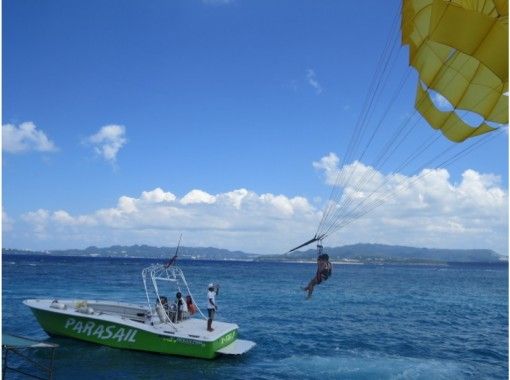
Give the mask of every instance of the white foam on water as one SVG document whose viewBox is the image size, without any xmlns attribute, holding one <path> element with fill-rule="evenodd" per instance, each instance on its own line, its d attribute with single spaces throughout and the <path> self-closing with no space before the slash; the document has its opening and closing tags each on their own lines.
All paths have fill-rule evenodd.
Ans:
<svg viewBox="0 0 510 380">
<path fill-rule="evenodd" d="M 282 369 L 286 368 L 286 375 L 290 377 L 309 378 L 314 377 L 326 379 L 330 378 L 383 379 L 401 380 L 412 379 L 458 379 L 466 377 L 466 373 L 471 373 L 470 369 L 458 363 L 444 360 L 415 358 L 396 356 L 374 356 L 365 354 L 358 356 L 319 356 L 295 355 L 278 361 L 272 364 Z"/>
</svg>

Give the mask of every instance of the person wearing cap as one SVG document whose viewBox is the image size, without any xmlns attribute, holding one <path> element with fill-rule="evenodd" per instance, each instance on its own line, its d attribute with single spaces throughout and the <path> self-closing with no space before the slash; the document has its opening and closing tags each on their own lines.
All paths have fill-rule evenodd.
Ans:
<svg viewBox="0 0 510 380">
<path fill-rule="evenodd" d="M 208 286 L 208 291 L 207 296 L 208 300 L 207 304 L 208 316 L 207 327 L 207 331 L 211 332 L 215 330 L 212 327 L 212 322 L 214 318 L 215 314 L 217 310 L 217 305 L 215 299 L 215 297 L 217 293 L 217 286 L 216 288 L 212 282 Z"/>
</svg>

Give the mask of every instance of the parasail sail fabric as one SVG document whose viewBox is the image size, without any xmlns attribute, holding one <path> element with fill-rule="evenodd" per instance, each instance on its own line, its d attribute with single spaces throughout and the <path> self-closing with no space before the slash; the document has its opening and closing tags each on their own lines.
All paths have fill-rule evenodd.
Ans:
<svg viewBox="0 0 510 380">
<path fill-rule="evenodd" d="M 439 130 L 451 141 L 458 142 L 495 130 L 486 123 L 508 124 L 508 0 L 404 0 L 402 8 L 402 43 L 409 46 L 409 62 L 418 71 L 419 79 L 415 107 L 433 128 Z M 473 112 L 483 117 L 483 121 L 473 128 L 459 115 L 466 111 Z M 440 110 L 433 100 L 433 94 L 428 90 L 432 90 L 448 100 L 454 110 Z"/>
</svg>

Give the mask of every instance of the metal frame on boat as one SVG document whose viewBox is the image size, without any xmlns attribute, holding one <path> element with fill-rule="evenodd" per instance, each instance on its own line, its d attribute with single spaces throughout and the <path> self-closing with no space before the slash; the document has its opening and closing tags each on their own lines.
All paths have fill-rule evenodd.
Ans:
<svg viewBox="0 0 510 380">
<path fill-rule="evenodd" d="M 166 307 L 161 303 L 162 296 L 159 291 L 158 281 L 173 283 L 175 283 L 175 288 L 180 292 L 186 291 L 187 295 L 191 296 L 194 305 L 200 315 L 206 320 L 206 317 L 195 302 L 183 273 L 179 267 L 173 266 L 160 265 L 156 264 L 143 269 L 142 276 L 147 300 L 148 308 L 152 315 L 158 315 L 161 319 L 165 319 L 176 331 L 177 328 L 172 318 L 163 316 L 160 311 Z M 156 303 L 154 307 L 152 307 L 153 303 L 151 301 L 151 292 L 156 298 Z M 150 291 L 149 282 L 152 286 L 152 292 Z"/>
</svg>

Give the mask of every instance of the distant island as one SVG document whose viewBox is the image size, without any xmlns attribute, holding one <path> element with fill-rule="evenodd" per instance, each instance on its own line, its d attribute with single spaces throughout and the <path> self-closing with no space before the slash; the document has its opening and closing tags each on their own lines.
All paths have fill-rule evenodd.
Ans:
<svg viewBox="0 0 510 380">
<path fill-rule="evenodd" d="M 325 252 L 329 255 L 331 261 L 341 263 L 349 264 L 364 263 L 379 264 L 383 263 L 408 264 L 430 264 L 454 262 L 481 262 L 492 263 L 508 261 L 508 257 L 499 254 L 492 250 L 486 249 L 448 249 L 420 248 L 403 246 L 376 244 L 355 244 L 339 247 L 329 248 L 325 248 Z M 315 260 L 315 249 L 310 249 L 306 251 L 300 251 L 278 255 L 269 255 L 259 256 L 257 260 L 288 261 L 304 261 Z"/>
<path fill-rule="evenodd" d="M 495 263 L 508 261 L 508 257 L 500 255 L 493 250 L 483 249 L 444 249 L 422 248 L 377 244 L 355 244 L 338 247 L 326 247 L 325 250 L 329 255 L 332 262 L 351 264 L 435 264 L 453 262 L 476 262 Z M 92 246 L 85 249 L 77 249 L 37 251 L 14 249 L 2 249 L 2 255 L 40 255 L 94 257 L 125 258 L 141 258 L 168 259 L 175 253 L 176 247 L 156 247 L 145 245 L 137 245 L 127 246 L 113 245 L 115 246 L 101 248 Z M 264 255 L 207 247 L 180 247 L 179 252 L 179 258 L 193 260 L 223 260 L 270 262 L 314 262 L 316 257 L 315 249 L 275 255 Z"/>
<path fill-rule="evenodd" d="M 145 245 L 137 245 L 127 246 L 113 245 L 115 246 L 101 248 L 93 246 L 83 249 L 50 250 L 46 251 L 36 251 L 13 249 L 2 249 L 2 254 L 46 255 L 59 256 L 101 257 L 120 258 L 138 258 L 169 259 L 176 253 L 176 247 L 157 247 Z M 259 255 L 237 251 L 233 251 L 209 247 L 180 247 L 178 253 L 178 257 L 182 259 L 201 260 L 255 260 Z"/>
</svg>

